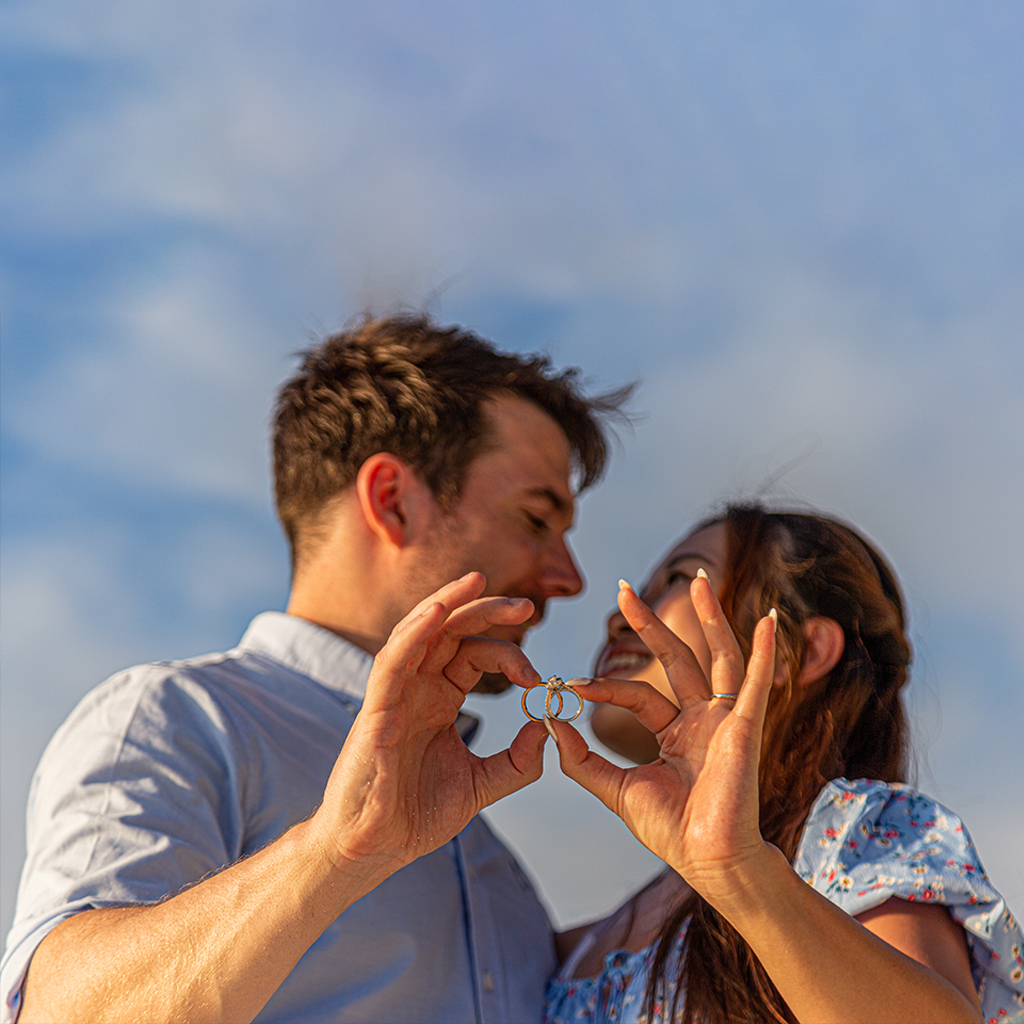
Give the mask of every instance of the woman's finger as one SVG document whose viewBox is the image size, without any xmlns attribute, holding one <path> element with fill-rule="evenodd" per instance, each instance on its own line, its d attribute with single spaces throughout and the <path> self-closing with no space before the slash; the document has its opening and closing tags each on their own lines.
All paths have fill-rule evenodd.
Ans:
<svg viewBox="0 0 1024 1024">
<path fill-rule="evenodd" d="M 574 727 L 565 722 L 551 721 L 559 753 L 560 766 L 563 773 L 590 792 L 615 814 L 622 815 L 621 795 L 627 771 L 614 765 L 588 748 L 584 739 Z"/>
<path fill-rule="evenodd" d="M 646 728 L 656 735 L 669 726 L 680 715 L 679 707 L 647 682 L 606 678 L 589 679 L 571 679 L 567 684 L 577 690 L 584 699 L 596 703 L 606 703 L 629 710 Z"/>
<path fill-rule="evenodd" d="M 756 724 L 758 731 L 762 728 L 773 684 L 775 664 L 775 648 L 777 617 L 773 608 L 771 613 L 760 620 L 756 626 L 752 642 L 752 650 L 745 679 L 734 712 Z"/>
<path fill-rule="evenodd" d="M 697 613 L 712 656 L 711 683 L 713 693 L 739 694 L 744 677 L 744 658 L 732 629 L 706 576 L 698 575 L 690 585 L 691 600 Z"/>
<path fill-rule="evenodd" d="M 618 596 L 619 607 L 627 621 L 643 642 L 660 661 L 681 707 L 696 699 L 706 700 L 711 692 L 700 664 L 690 648 L 671 631 L 639 596 L 627 582 L 621 581 Z"/>
</svg>

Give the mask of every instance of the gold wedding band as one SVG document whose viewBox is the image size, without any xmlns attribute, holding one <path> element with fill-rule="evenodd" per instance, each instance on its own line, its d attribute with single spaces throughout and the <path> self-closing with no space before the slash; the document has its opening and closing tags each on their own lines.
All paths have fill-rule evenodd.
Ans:
<svg viewBox="0 0 1024 1024">
<path fill-rule="evenodd" d="M 524 691 L 522 699 L 522 708 L 527 717 L 534 721 L 542 721 L 544 717 L 569 722 L 576 720 L 582 713 L 584 705 L 583 699 L 573 687 L 565 683 L 557 676 L 552 676 L 545 682 L 535 684 Z M 545 713 L 543 717 L 537 717 L 530 712 L 527 705 L 527 700 L 530 692 L 537 687 L 546 687 L 545 704 Z M 561 715 L 564 708 L 564 700 L 563 693 L 569 691 L 578 701 L 579 706 L 575 714 L 562 720 Z M 557 706 L 552 709 L 552 703 L 557 699 Z"/>
</svg>

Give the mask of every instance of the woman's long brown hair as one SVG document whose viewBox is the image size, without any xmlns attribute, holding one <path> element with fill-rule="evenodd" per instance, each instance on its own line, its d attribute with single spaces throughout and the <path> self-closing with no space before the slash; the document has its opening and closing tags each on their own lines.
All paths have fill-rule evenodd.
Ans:
<svg viewBox="0 0 1024 1024">
<path fill-rule="evenodd" d="M 909 743 L 906 718 L 900 694 L 911 660 L 902 595 L 894 574 L 880 554 L 847 524 L 825 516 L 801 512 L 772 512 L 758 505 L 732 505 L 702 526 L 724 521 L 728 531 L 726 575 L 720 599 L 746 659 L 756 622 L 773 606 L 778 610 L 777 663 L 790 667 L 785 685 L 773 690 L 766 717 L 759 772 L 760 833 L 792 862 L 810 807 L 825 784 L 834 778 L 869 778 L 889 782 L 905 781 Z M 740 934 L 696 893 L 691 893 L 664 924 L 654 962 L 647 999 L 648 1018 L 655 1021 L 659 1005 L 664 1011 L 665 976 L 674 940 L 687 919 L 685 946 L 668 1020 L 677 1020 L 679 993 L 685 992 L 682 1019 L 693 1024 L 717 1024 L 794 1019 L 768 975 Z M 792 682 L 804 655 L 802 624 L 812 616 L 826 616 L 841 625 L 845 639 L 843 655 L 828 676 L 795 694 Z"/>
</svg>

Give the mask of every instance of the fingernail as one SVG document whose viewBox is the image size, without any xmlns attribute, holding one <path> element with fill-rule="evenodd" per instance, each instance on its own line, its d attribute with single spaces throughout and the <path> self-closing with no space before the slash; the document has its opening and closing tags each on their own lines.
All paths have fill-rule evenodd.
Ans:
<svg viewBox="0 0 1024 1024">
<path fill-rule="evenodd" d="M 585 678 L 581 677 L 579 678 L 573 678 L 565 681 L 565 686 L 580 687 L 590 685 L 593 680 L 590 678 Z"/>
<path fill-rule="evenodd" d="M 546 729 L 548 733 L 558 746 L 558 738 L 555 730 L 549 717 L 545 716 L 543 720 Z"/>
<path fill-rule="evenodd" d="M 708 573 L 702 568 L 697 568 L 697 577 L 701 578 L 707 581 L 709 581 Z"/>
<path fill-rule="evenodd" d="M 630 583 L 624 579 L 621 579 L 618 581 L 619 589 L 623 589 L 634 590 L 634 589 Z"/>
<path fill-rule="evenodd" d="M 772 620 L 773 626 L 773 630 L 777 630 L 778 618 L 778 614 L 776 608 L 772 607 L 768 613 L 768 617 Z"/>
</svg>

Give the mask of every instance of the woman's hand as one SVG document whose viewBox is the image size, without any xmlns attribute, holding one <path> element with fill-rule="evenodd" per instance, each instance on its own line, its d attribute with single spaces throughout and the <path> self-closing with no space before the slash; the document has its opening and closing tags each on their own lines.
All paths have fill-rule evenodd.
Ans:
<svg viewBox="0 0 1024 1024">
<path fill-rule="evenodd" d="M 579 687 L 587 700 L 610 703 L 628 709 L 657 737 L 661 756 L 652 763 L 622 770 L 589 749 L 580 734 L 565 722 L 554 722 L 562 770 L 617 813 L 641 842 L 672 867 L 710 903 L 727 896 L 736 868 L 766 851 L 759 829 L 758 766 L 763 725 L 774 672 L 775 621 L 771 616 L 760 621 L 755 632 L 751 657 L 745 673 L 742 654 L 708 581 L 700 576 L 691 583 L 691 596 L 712 654 L 711 681 L 707 679 L 690 649 L 672 633 L 627 584 L 620 589 L 618 603 L 628 622 L 665 668 L 677 705 L 644 682 L 596 679 Z M 738 694 L 736 699 L 711 696 L 715 694 Z"/>
<path fill-rule="evenodd" d="M 629 709 L 658 739 L 661 757 L 649 764 L 622 770 L 588 749 L 581 735 L 566 722 L 554 721 L 563 770 L 617 813 L 641 842 L 670 865 L 738 930 L 768 973 L 797 1021 L 850 1022 L 869 1020 L 932 1021 L 979 1021 L 980 1013 L 962 930 L 936 907 L 909 903 L 862 925 L 809 886 L 793 870 L 779 850 L 764 842 L 759 832 L 758 765 L 764 718 L 774 674 L 775 623 L 769 616 L 758 623 L 745 676 L 741 652 L 706 578 L 692 582 L 690 593 L 712 654 L 710 684 L 692 653 L 627 586 L 620 590 L 618 607 L 664 667 L 679 706 L 644 682 L 602 679 L 574 685 L 588 699 Z M 715 693 L 738 694 L 737 700 L 711 696 Z"/>
</svg>

